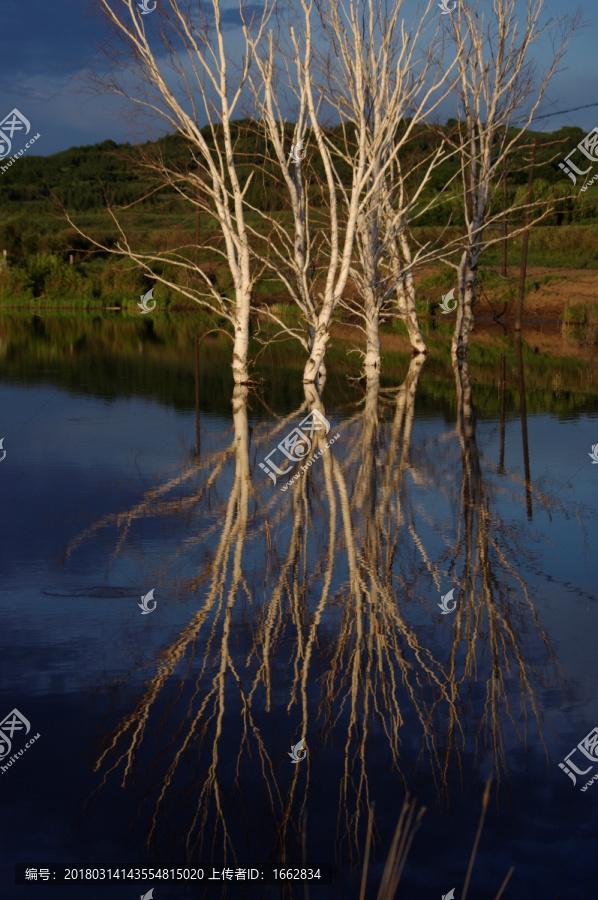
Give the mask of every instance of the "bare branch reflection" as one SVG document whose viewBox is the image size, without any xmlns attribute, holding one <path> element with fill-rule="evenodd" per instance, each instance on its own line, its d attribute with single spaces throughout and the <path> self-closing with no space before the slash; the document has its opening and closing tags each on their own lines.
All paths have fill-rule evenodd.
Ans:
<svg viewBox="0 0 598 900">
<path fill-rule="evenodd" d="M 466 360 L 455 360 L 456 430 L 438 440 L 417 425 L 416 402 L 426 356 L 412 358 L 401 386 L 381 391 L 378 371 L 370 371 L 361 409 L 326 434 L 315 431 L 310 449 L 286 486 L 280 479 L 275 486 L 256 465 L 285 427 L 313 409 L 332 419 L 314 384 L 304 384 L 305 403 L 270 429 L 265 421 L 249 427 L 247 387 L 234 389 L 231 442 L 217 452 L 203 445 L 202 458 L 152 491 L 128 511 L 103 518 L 71 543 L 70 554 L 108 525 L 118 527 L 117 553 L 128 543 L 132 522 L 151 517 L 184 517 L 177 561 L 180 594 L 198 592 L 197 608 L 187 626 L 168 639 L 134 709 L 110 734 L 96 762 L 101 790 L 117 772 L 123 789 L 133 790 L 133 772 L 144 771 L 151 804 L 147 842 L 161 841 L 170 817 L 183 818 L 187 861 L 210 858 L 216 866 L 239 860 L 242 847 L 267 847 L 276 866 L 293 865 L 305 856 L 305 820 L 324 777 L 338 798 L 334 820 L 323 825 L 337 864 L 358 867 L 370 820 L 372 842 L 385 842 L 384 814 L 372 815 L 381 782 L 399 784 L 402 792 L 430 783 L 446 803 L 471 765 L 489 767 L 498 790 L 508 776 L 510 753 L 532 735 L 543 742 L 538 692 L 550 681 L 543 660 L 547 657 L 559 679 L 557 661 L 521 570 L 527 549 L 500 516 L 496 495 L 497 477 L 525 505 L 525 493 L 512 475 L 486 463 L 478 447 L 469 368 Z M 437 599 L 451 581 L 458 590 L 458 605 L 449 618 L 437 613 Z M 287 751 L 302 738 L 309 753 L 299 765 L 289 763 Z M 188 498 L 167 499 L 188 482 L 192 489 Z M 152 779 L 147 781 L 147 761 L 153 758 Z"/>
</svg>

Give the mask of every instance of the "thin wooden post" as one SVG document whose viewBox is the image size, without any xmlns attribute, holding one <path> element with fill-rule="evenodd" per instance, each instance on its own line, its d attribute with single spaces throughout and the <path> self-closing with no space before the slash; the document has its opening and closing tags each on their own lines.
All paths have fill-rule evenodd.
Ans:
<svg viewBox="0 0 598 900">
<path fill-rule="evenodd" d="M 503 172 L 502 182 L 503 192 L 503 233 L 502 256 L 502 276 L 506 278 L 507 276 L 507 239 L 508 235 L 507 216 L 507 177 L 506 166 Z"/>
<path fill-rule="evenodd" d="M 200 395 L 199 372 L 199 338 L 195 337 L 195 401 L 196 423 L 196 456 L 199 461 L 200 455 Z"/>
<path fill-rule="evenodd" d="M 526 499 L 527 517 L 530 522 L 533 518 L 531 483 L 528 439 L 526 399 L 521 336 L 519 333 L 516 337 L 519 383 L 520 407 L 523 453 L 525 481 Z"/>
<path fill-rule="evenodd" d="M 199 265 L 199 252 L 200 230 L 200 210 L 198 205 L 196 209 L 195 234 L 195 264 L 197 268 Z M 198 199 L 199 201 L 200 193 L 198 189 Z"/>
<path fill-rule="evenodd" d="M 505 434 L 505 398 L 506 374 L 505 355 L 501 354 L 501 379 L 500 402 L 500 446 L 499 469 L 499 474 L 502 474 L 504 470 Z"/>
<path fill-rule="evenodd" d="M 69 254 L 69 264 L 72 265 L 74 260 L 73 254 Z"/>
<path fill-rule="evenodd" d="M 526 215 L 526 227 L 523 234 L 522 251 L 519 290 L 519 298 L 515 328 L 516 332 L 520 332 L 524 298 L 527 267 L 527 262 L 529 239 L 529 225 L 531 217 L 531 210 L 530 206 L 532 201 L 535 163 L 536 157 L 536 140 L 534 140 L 529 174 Z"/>
</svg>

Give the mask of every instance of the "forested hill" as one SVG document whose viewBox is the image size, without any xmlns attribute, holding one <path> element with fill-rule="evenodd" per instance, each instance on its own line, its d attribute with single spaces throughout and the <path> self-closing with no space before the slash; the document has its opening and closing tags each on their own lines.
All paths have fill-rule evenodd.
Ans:
<svg viewBox="0 0 598 900">
<path fill-rule="evenodd" d="M 189 212 L 171 187 L 155 192 L 156 178 L 143 166 L 142 157 L 158 155 L 174 168 L 188 170 L 195 166 L 189 149 L 182 137 L 173 135 L 137 147 L 108 141 L 90 146 L 77 147 L 46 157 L 23 155 L 0 178 L 0 248 L 15 256 L 44 250 L 57 251 L 73 244 L 71 232 L 57 214 L 53 194 L 74 214 L 105 210 L 106 196 L 115 206 L 124 206 L 146 195 L 140 211 L 164 210 L 165 200 L 170 212 Z M 525 148 L 512 161 L 513 172 L 508 175 L 509 194 L 525 188 L 528 176 L 526 160 L 529 156 L 529 145 L 535 137 L 538 143 L 534 198 L 565 198 L 572 186 L 557 165 L 585 134 L 581 128 L 566 127 L 555 133 L 526 133 Z M 283 210 L 288 204 L 285 185 L 281 183 L 255 122 L 244 120 L 236 123 L 236 152 L 241 161 L 246 160 L 240 170 L 243 179 L 256 170 L 247 195 L 248 203 L 265 210 Z M 448 140 L 458 126 L 455 120 L 433 130 L 423 126 L 417 129 L 404 164 L 409 165 L 425 157 L 444 135 Z M 547 223 L 593 221 L 598 213 L 590 190 L 574 203 L 570 200 L 558 205 L 560 215 Z M 435 169 L 429 192 L 439 192 L 456 170 L 456 159 Z M 310 143 L 308 134 L 305 166 L 312 185 L 324 175 L 316 153 L 309 154 Z M 419 219 L 418 225 L 444 224 L 449 208 L 456 225 L 455 210 L 450 203 Z M 207 127 L 202 133 L 213 143 Z M 291 144 L 292 127 L 289 123 L 289 149 Z M 350 177 L 349 167 L 345 165 L 346 177 Z"/>
</svg>

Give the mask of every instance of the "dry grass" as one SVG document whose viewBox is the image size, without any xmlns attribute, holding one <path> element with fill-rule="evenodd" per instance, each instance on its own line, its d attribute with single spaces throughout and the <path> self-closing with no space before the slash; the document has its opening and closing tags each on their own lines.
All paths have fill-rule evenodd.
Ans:
<svg viewBox="0 0 598 900">
<path fill-rule="evenodd" d="M 401 877 L 413 839 L 421 823 L 426 808 L 422 807 L 416 815 L 417 801 L 407 796 L 404 801 L 400 816 L 391 845 L 376 900 L 395 900 Z M 483 796 L 481 814 L 460 900 L 466 900 L 489 801 L 492 777 L 487 780 Z M 367 883 L 367 872 L 373 832 L 373 807 L 370 811 L 359 900 L 365 900 Z M 501 900 L 514 869 L 510 867 L 494 900 Z"/>
</svg>

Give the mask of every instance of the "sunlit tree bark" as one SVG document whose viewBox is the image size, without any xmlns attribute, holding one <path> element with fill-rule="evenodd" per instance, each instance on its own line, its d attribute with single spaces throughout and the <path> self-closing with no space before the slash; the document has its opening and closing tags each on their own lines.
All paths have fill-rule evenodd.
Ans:
<svg viewBox="0 0 598 900">
<path fill-rule="evenodd" d="M 270 34 L 263 50 L 255 42 L 253 52 L 261 78 L 252 85 L 260 122 L 271 145 L 288 193 L 293 220 L 293 235 L 262 211 L 261 215 L 272 223 L 267 250 L 259 258 L 274 270 L 301 311 L 308 330 L 304 335 L 264 307 L 263 314 L 273 320 L 287 333 L 299 338 L 310 355 L 303 374 L 306 383 L 320 380 L 333 312 L 342 301 L 350 274 L 354 277 L 364 301 L 357 308 L 367 327 L 366 365 L 379 366 L 379 317 L 384 302 L 397 291 L 400 298 L 399 313 L 406 322 L 414 345 L 425 350 L 415 315 L 414 292 L 403 293 L 399 286 L 420 258 L 404 252 L 406 223 L 434 169 L 443 157 L 441 149 L 433 153 L 416 188 L 407 201 L 402 176 L 400 192 L 393 183 L 403 170 L 393 164 L 410 141 L 419 122 L 434 109 L 447 92 L 448 72 L 432 71 L 437 45 L 423 47 L 421 22 L 408 35 L 399 23 L 402 1 L 389 11 L 385 0 L 366 3 L 352 0 L 347 10 L 338 2 L 317 5 L 320 20 L 333 51 L 333 66 L 312 48 L 312 20 L 315 3 L 311 0 L 293 10 L 289 50 L 281 50 Z M 326 225 L 317 230 L 305 169 L 314 180 L 314 168 L 289 156 L 280 106 L 276 52 L 284 54 L 289 87 L 297 103 L 293 146 L 303 148 L 309 133 L 310 143 L 302 152 L 320 159 L 324 170 L 324 182 L 316 182 Z M 380 274 L 379 260 L 389 242 L 396 242 L 402 253 L 395 252 L 385 277 Z M 322 127 L 324 106 L 332 107 L 342 126 L 334 135 Z M 355 235 L 361 268 L 354 267 Z M 411 118 L 402 132 L 399 125 L 406 114 Z M 316 254 L 314 236 L 317 232 L 320 252 Z M 395 209 L 399 192 L 404 202 Z M 427 12 L 434 0 L 427 0 Z"/>
<path fill-rule="evenodd" d="M 276 243 L 271 241 L 268 263 L 283 281 L 302 313 L 307 325 L 307 335 L 302 337 L 294 330 L 309 354 L 304 370 L 304 383 L 321 383 L 324 373 L 324 358 L 330 335 L 330 323 L 347 283 L 354 245 L 356 222 L 364 190 L 372 171 L 364 138 L 359 140 L 351 162 L 351 185 L 347 191 L 340 178 L 335 163 L 335 148 L 323 126 L 321 118 L 321 97 L 313 76 L 312 19 L 314 15 L 314 0 L 299 0 L 293 11 L 293 24 L 289 24 L 290 48 L 287 52 L 287 69 L 291 88 L 299 102 L 295 141 L 304 141 L 307 125 L 313 144 L 299 153 L 317 152 L 324 168 L 324 182 L 320 186 L 327 217 L 326 234 L 322 237 L 328 253 L 321 271 L 315 271 L 309 220 L 308 197 L 300 163 L 289 159 L 283 147 L 284 128 L 275 89 L 275 44 L 271 38 L 261 62 L 256 40 L 254 51 L 264 87 L 263 94 L 259 86 L 254 92 L 265 130 L 272 144 L 289 193 L 294 225 L 292 237 L 274 225 Z M 323 289 L 316 294 L 314 283 L 318 279 Z M 278 318 L 279 325 L 289 333 L 288 326 Z"/>
<path fill-rule="evenodd" d="M 99 239 L 85 235 L 98 249 L 133 260 L 152 280 L 170 287 L 233 325 L 233 376 L 236 384 L 248 383 L 247 359 L 249 346 L 251 291 L 257 276 L 249 249 L 245 197 L 252 175 L 242 184 L 233 121 L 237 117 L 252 61 L 250 29 L 258 40 L 272 14 L 273 4 L 266 2 L 257 20 L 247 21 L 245 5 L 240 3 L 243 43 L 240 68 L 230 59 L 232 48 L 225 39 L 220 0 L 211 0 L 202 8 L 181 0 L 170 0 L 160 6 L 159 19 L 148 22 L 139 13 L 135 0 L 98 0 L 98 7 L 122 49 L 113 53 L 116 64 L 111 76 L 99 79 L 102 86 L 125 98 L 137 110 L 158 118 L 185 139 L 189 148 L 189 164 L 176 169 L 159 157 L 146 156 L 142 165 L 157 176 L 160 186 L 174 188 L 192 210 L 201 209 L 216 218 L 225 248 L 212 246 L 213 254 L 225 262 L 233 282 L 233 299 L 217 287 L 196 260 L 189 245 L 162 252 L 146 252 L 135 246 L 113 208 L 108 209 L 121 237 L 115 247 L 104 246 Z M 188 274 L 187 285 L 169 275 L 169 271 Z M 84 231 L 67 212 L 67 220 L 82 235 Z M 158 40 L 153 29 L 156 21 L 160 22 Z M 202 125 L 209 125 L 209 138 L 202 133 Z"/>
<path fill-rule="evenodd" d="M 445 70 L 437 65 L 441 50 L 438 19 L 433 0 L 423 3 L 407 32 L 403 16 L 406 12 L 403 0 L 352 0 L 348 3 L 327 0 L 319 4 L 320 14 L 331 49 L 323 67 L 323 89 L 327 102 L 334 108 L 336 117 L 343 123 L 339 161 L 350 166 L 357 146 L 365 139 L 370 171 L 357 218 L 355 260 L 350 272 L 359 294 L 358 303 L 345 298 L 344 305 L 362 320 L 366 338 L 365 368 L 380 367 L 380 320 L 383 307 L 393 295 L 397 300 L 395 314 L 404 321 L 413 350 L 419 353 L 426 350 L 416 314 L 413 267 L 429 257 L 422 247 L 414 251 L 409 242 L 409 223 L 439 201 L 437 197 L 420 203 L 435 169 L 445 158 L 442 146 L 432 152 L 427 160 L 415 160 L 410 147 L 418 128 L 450 91 L 454 60 Z"/>
<path fill-rule="evenodd" d="M 466 352 L 473 322 L 479 262 L 484 250 L 499 239 L 489 240 L 484 236 L 488 225 L 499 218 L 490 214 L 492 199 L 499 189 L 502 174 L 515 147 L 521 143 L 522 135 L 530 126 L 579 20 L 578 14 L 542 21 L 547 5 L 545 0 L 495 0 L 489 10 L 477 0 L 470 4 L 458 2 L 448 25 L 454 44 L 453 52 L 458 51 L 458 78 L 455 90 L 459 104 L 460 126 L 458 145 L 461 167 L 465 236 L 459 262 L 449 262 L 457 270 L 459 299 L 451 352 L 461 355 Z M 552 47 L 551 60 L 543 76 L 538 80 L 533 65 L 532 53 L 543 38 L 550 39 Z"/>
</svg>

